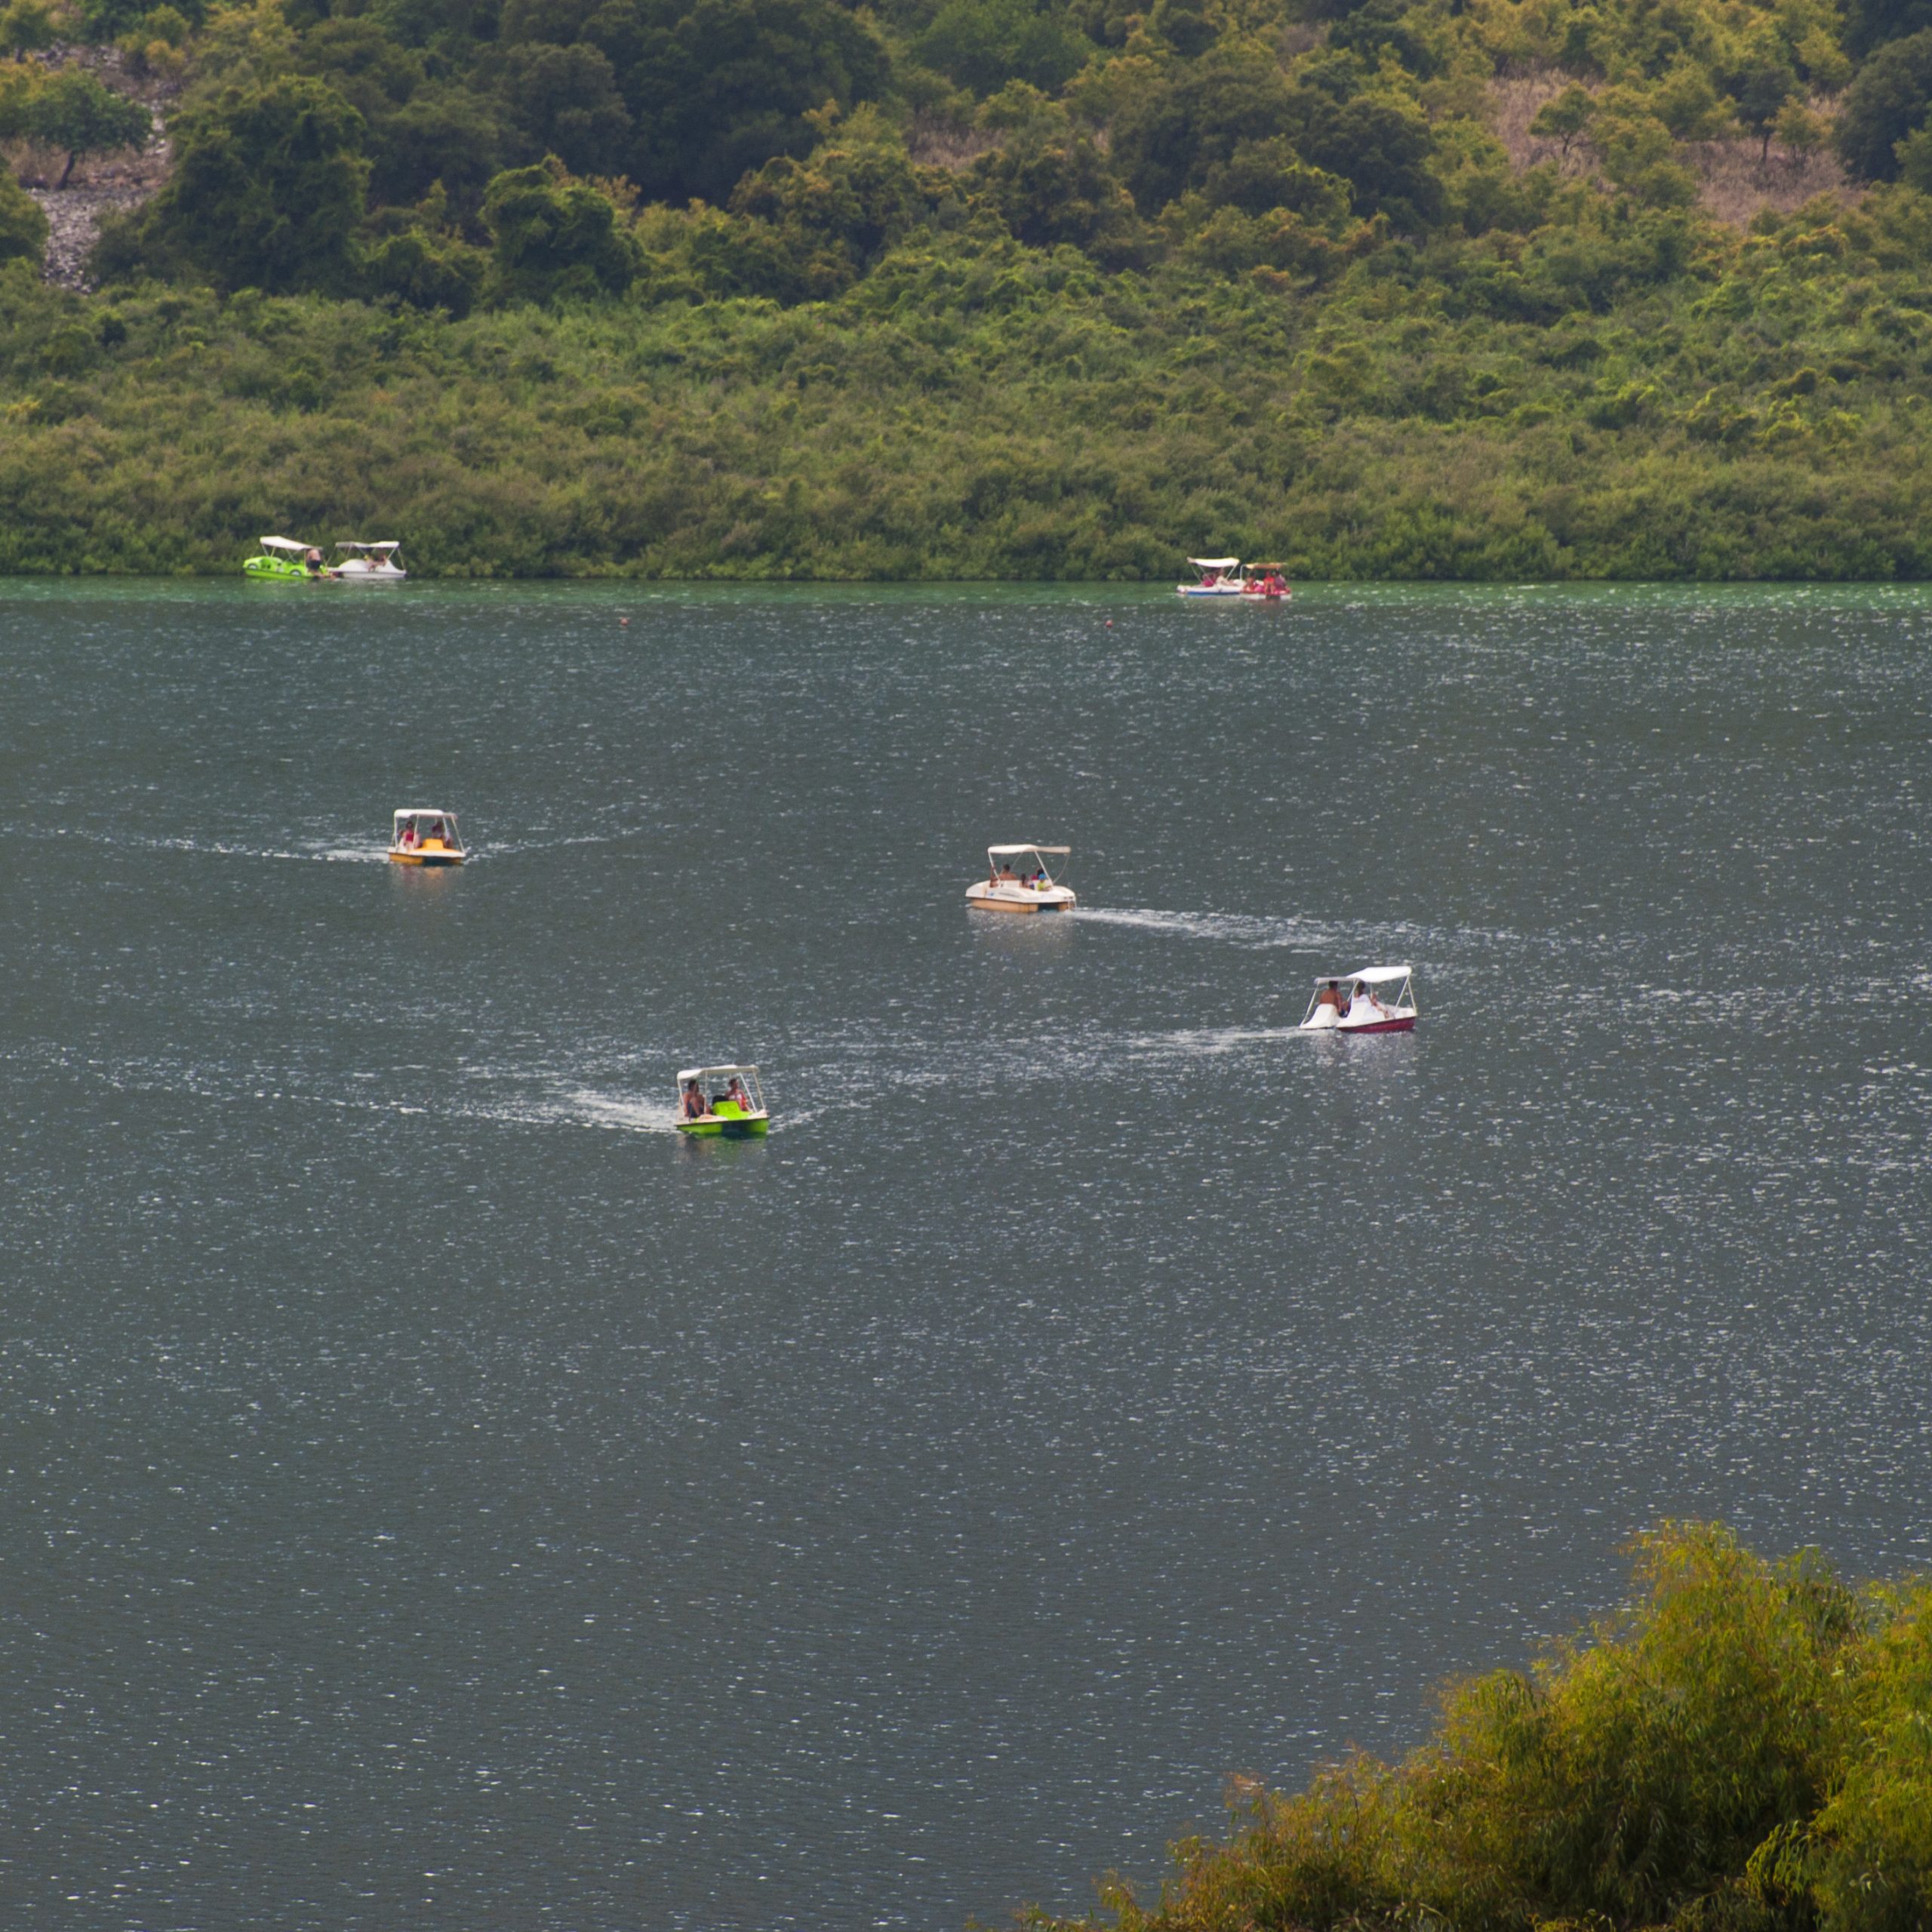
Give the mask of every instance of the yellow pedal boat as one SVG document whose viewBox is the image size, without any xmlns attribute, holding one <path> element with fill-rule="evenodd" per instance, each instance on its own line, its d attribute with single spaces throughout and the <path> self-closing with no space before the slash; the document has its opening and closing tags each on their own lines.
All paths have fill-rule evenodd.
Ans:
<svg viewBox="0 0 1932 1932">
<path fill-rule="evenodd" d="M 462 842 L 454 814 L 437 808 L 402 808 L 395 811 L 392 843 L 388 856 L 391 861 L 399 864 L 441 866 L 464 863 L 468 854 Z"/>
</svg>

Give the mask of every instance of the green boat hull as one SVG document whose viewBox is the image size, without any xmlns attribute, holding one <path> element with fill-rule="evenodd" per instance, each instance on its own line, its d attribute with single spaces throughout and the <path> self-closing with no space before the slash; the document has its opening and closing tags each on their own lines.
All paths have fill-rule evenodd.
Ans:
<svg viewBox="0 0 1932 1932">
<path fill-rule="evenodd" d="M 678 1121 L 678 1131 L 693 1137 L 746 1138 L 764 1136 L 768 1133 L 768 1118 L 762 1114 L 746 1116 L 734 1110 L 710 1113 L 696 1119 Z"/>
<path fill-rule="evenodd" d="M 257 580 L 309 582 L 319 580 L 318 574 L 311 572 L 300 562 L 285 558 L 262 555 L 250 558 L 243 567 L 245 575 Z"/>
</svg>

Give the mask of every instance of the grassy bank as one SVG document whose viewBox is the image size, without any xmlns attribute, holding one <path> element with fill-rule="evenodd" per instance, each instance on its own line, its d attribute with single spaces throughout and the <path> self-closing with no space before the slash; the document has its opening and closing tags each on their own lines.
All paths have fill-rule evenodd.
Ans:
<svg viewBox="0 0 1932 1932">
<path fill-rule="evenodd" d="M 1828 204 L 1734 232 L 1683 210 L 1644 211 L 1589 197 L 1527 235 L 1384 246 L 1318 290 L 1168 266 L 1106 272 L 1072 248 L 1039 249 L 983 229 L 909 241 L 833 300 L 624 299 L 445 314 L 326 297 L 147 285 L 88 297 L 41 286 L 23 262 L 0 271 L 0 571 L 230 571 L 260 534 L 402 535 L 418 570 L 434 574 L 617 574 L 678 577 L 1161 579 L 1196 546 L 1284 557 L 1304 578 L 1924 577 L 1932 571 L 1932 452 L 1923 387 L 1932 356 L 1932 198 L 1897 186 L 1851 211 Z"/>
<path fill-rule="evenodd" d="M 1523 1672 L 1503 1671 L 1450 1687 L 1430 1741 L 1398 1765 L 1358 1758 L 1327 1771 L 1297 1796 L 1238 1791 L 1237 1830 L 1227 1842 L 1177 1847 L 1177 1874 L 1154 1905 L 1116 1887 L 1100 1924 L 1128 1932 L 1919 1932 L 1932 1921 L 1932 1588 L 1921 1582 L 1852 1589 L 1813 1553 L 1767 1564 L 1716 1528 L 1672 1525 L 1638 1545 L 1631 1605 Z"/>
</svg>

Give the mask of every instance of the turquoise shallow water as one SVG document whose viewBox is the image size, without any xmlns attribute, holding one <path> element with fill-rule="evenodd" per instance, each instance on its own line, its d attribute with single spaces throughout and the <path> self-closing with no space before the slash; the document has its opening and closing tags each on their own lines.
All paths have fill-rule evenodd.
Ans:
<svg viewBox="0 0 1932 1932">
<path fill-rule="evenodd" d="M 1612 1601 L 1624 1537 L 1663 1515 L 1720 1513 L 1767 1549 L 1816 1540 L 1854 1572 L 1927 1560 L 1928 859 L 1923 813 L 1932 599 L 1893 590 L 1310 590 L 1288 611 L 1212 610 L 1146 592 L 0 585 L 0 1054 L 9 1207 L 0 1229 L 0 1717 L 10 1762 L 0 1904 L 49 1927 L 951 1927 L 1029 1898 L 1075 1906 L 1109 1866 L 1147 1875 L 1238 1770 L 1285 1782 L 1348 1743 L 1395 1750 L 1419 1734 L 1432 1682 L 1503 1660 Z M 1411 1038 L 1309 1041 L 1291 1031 L 1317 971 L 1412 961 L 1426 1017 Z M 960 903 L 989 838 L 1065 838 L 1084 909 L 1068 921 L 987 922 Z M 675 1066 L 740 1055 L 764 1066 L 777 1124 L 764 1143 L 687 1146 L 669 1130 Z M 479 855 L 461 874 L 405 874 L 380 860 L 391 808 L 454 807 Z"/>
</svg>

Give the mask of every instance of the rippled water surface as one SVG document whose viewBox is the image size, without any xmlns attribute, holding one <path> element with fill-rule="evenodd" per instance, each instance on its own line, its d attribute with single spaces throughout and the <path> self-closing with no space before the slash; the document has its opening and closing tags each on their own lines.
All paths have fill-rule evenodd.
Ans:
<svg viewBox="0 0 1932 1932">
<path fill-rule="evenodd" d="M 0 586 L 0 1064 L 8 1199 L 0 1226 L 0 1727 L 7 1756 L 0 1909 L 48 1928 L 952 1928 L 1029 1899 L 1075 1907 L 1103 1869 L 1155 1873 L 1165 1838 L 1214 1822 L 1227 1773 L 1296 1780 L 1321 1754 L 1412 1742 L 1442 1676 L 1507 1660 L 1614 1600 L 1623 1538 L 1661 1515 L 1721 1513 L 1767 1549 L 1814 1540 L 1860 1574 L 1932 1558 L 1926 1134 L 1932 1111 L 1924 799 L 1932 600 L 1887 590 L 1307 592 L 1288 610 L 1198 609 L 1158 594 L 275 588 Z M 1292 1032 L 1315 973 L 1411 961 L 1426 1017 L 1411 1038 L 1310 1041 Z M 990 838 L 1066 839 L 1083 910 L 1066 921 L 988 920 L 961 901 Z M 675 1067 L 731 1056 L 762 1064 L 777 1124 L 764 1143 L 685 1145 L 671 1129 Z M 461 873 L 407 873 L 380 860 L 390 809 L 454 807 L 479 854 Z"/>
</svg>

